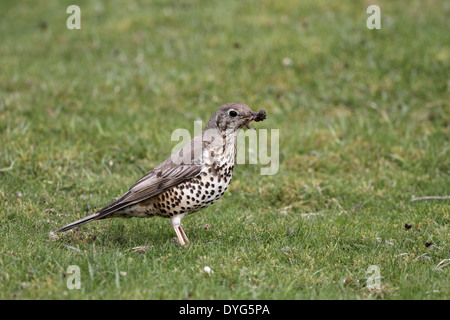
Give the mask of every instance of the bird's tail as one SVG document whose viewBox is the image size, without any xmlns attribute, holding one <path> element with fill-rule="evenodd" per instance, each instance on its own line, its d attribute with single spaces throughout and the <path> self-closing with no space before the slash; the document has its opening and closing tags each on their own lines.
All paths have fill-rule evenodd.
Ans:
<svg viewBox="0 0 450 320">
<path fill-rule="evenodd" d="M 121 197 L 112 203 L 92 214 L 81 219 L 71 223 L 57 230 L 57 232 L 63 232 L 84 224 L 93 221 L 101 219 L 110 218 L 114 216 L 113 213 L 119 211 L 130 204 L 130 202 L 122 200 L 128 196 L 129 192 L 127 192 Z"/>
<path fill-rule="evenodd" d="M 55 231 L 60 232 L 62 232 L 67 231 L 71 229 L 89 222 L 100 219 L 105 218 L 106 217 L 102 214 L 98 212 L 95 213 L 90 215 L 71 223 Z"/>
</svg>

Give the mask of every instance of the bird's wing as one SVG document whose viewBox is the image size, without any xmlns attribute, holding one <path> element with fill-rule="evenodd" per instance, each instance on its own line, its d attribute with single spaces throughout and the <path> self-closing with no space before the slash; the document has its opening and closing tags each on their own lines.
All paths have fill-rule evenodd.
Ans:
<svg viewBox="0 0 450 320">
<path fill-rule="evenodd" d="M 119 210 L 125 207 L 136 203 L 157 195 L 174 186 L 180 183 L 196 176 L 201 172 L 201 166 L 193 165 L 177 165 L 176 167 L 166 168 L 163 172 L 160 168 L 156 168 L 147 174 L 144 179 L 135 184 L 132 188 L 116 201 L 97 212 L 100 214 L 108 214 Z"/>
<path fill-rule="evenodd" d="M 128 206 L 156 195 L 182 182 L 198 175 L 201 171 L 201 165 L 176 165 L 169 159 L 151 171 L 142 178 L 127 192 L 117 200 L 98 211 L 88 216 L 71 223 L 57 230 L 59 232 L 65 231 L 86 223 L 96 220 L 106 218 L 111 214 Z"/>
<path fill-rule="evenodd" d="M 121 209 L 128 206 L 157 195 L 172 187 L 177 185 L 200 174 L 203 166 L 201 161 L 202 155 L 202 151 L 206 144 L 202 140 L 202 136 L 197 136 L 189 143 L 178 152 L 174 154 L 165 161 L 144 176 L 135 184 L 121 197 L 114 202 L 98 211 L 97 214 L 103 216 Z M 184 154 L 186 157 L 182 158 Z"/>
</svg>

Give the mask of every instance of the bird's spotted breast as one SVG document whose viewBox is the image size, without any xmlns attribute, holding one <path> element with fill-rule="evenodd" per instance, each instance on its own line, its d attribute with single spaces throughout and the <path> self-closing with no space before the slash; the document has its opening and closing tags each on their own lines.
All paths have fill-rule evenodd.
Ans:
<svg viewBox="0 0 450 320">
<path fill-rule="evenodd" d="M 231 180 L 234 167 L 234 163 L 225 163 L 221 165 L 216 163 L 209 165 L 205 165 L 199 175 L 184 182 L 156 196 L 138 204 L 129 209 L 134 212 L 137 216 L 145 216 L 149 217 L 155 215 L 166 217 L 170 217 L 181 214 L 190 214 L 200 210 L 209 206 L 216 202 L 226 191 Z"/>
</svg>

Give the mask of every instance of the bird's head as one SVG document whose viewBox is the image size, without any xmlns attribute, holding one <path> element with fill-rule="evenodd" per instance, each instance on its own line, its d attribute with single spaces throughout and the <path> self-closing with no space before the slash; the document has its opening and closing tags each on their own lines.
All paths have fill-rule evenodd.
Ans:
<svg viewBox="0 0 450 320">
<path fill-rule="evenodd" d="M 206 128 L 216 128 L 223 132 L 238 132 L 241 128 L 245 126 L 250 129 L 249 124 L 252 121 L 263 121 L 267 115 L 263 109 L 258 113 L 252 111 L 247 105 L 240 103 L 228 103 L 218 108 L 218 109 L 211 118 Z"/>
</svg>

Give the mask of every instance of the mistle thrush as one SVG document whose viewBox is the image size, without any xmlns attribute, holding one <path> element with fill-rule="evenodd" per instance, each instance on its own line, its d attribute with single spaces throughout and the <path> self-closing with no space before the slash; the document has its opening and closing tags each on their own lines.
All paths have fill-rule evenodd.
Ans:
<svg viewBox="0 0 450 320">
<path fill-rule="evenodd" d="M 86 217 L 62 227 L 56 231 L 66 231 L 80 225 L 96 220 L 117 217 L 139 217 L 143 218 L 158 216 L 169 218 L 181 245 L 189 241 L 181 225 L 181 221 L 185 216 L 212 205 L 225 193 L 231 180 L 235 163 L 237 136 L 243 126 L 249 128 L 250 121 L 263 121 L 267 114 L 262 110 L 258 113 L 253 112 L 247 105 L 239 103 L 230 103 L 219 107 L 209 121 L 202 133 L 196 136 L 181 149 L 145 175 L 122 196 L 117 200 L 98 211 Z"/>
</svg>

